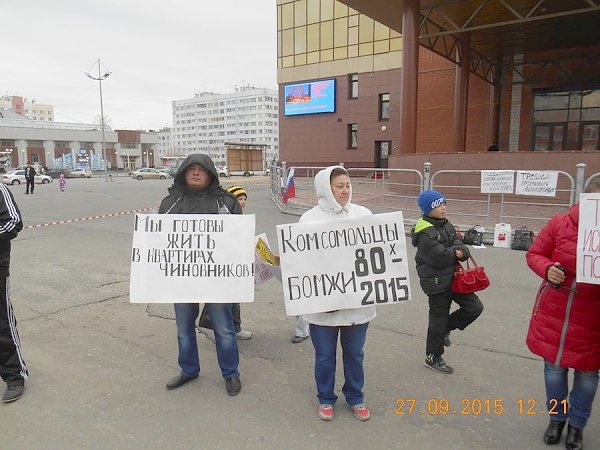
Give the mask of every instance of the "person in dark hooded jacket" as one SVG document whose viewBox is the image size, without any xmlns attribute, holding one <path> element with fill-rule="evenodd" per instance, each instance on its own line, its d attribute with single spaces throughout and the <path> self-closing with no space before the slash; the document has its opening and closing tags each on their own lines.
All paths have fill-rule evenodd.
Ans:
<svg viewBox="0 0 600 450">
<path fill-rule="evenodd" d="M 237 198 L 222 188 L 213 162 L 209 156 L 204 154 L 191 154 L 183 161 L 175 175 L 173 187 L 169 188 L 168 195 L 162 200 L 158 214 L 243 214 Z M 239 355 L 232 317 L 232 303 L 208 303 L 206 306 L 212 320 L 218 361 L 223 377 L 226 381 L 226 390 L 229 395 L 237 395 L 242 390 L 238 371 Z M 198 377 L 200 368 L 195 326 L 199 313 L 199 304 L 174 303 L 179 353 L 178 362 L 181 368 L 181 373 L 166 384 L 167 389 L 175 389 Z"/>
<path fill-rule="evenodd" d="M 418 196 L 418 203 L 423 214 L 411 231 L 412 243 L 417 249 L 415 260 L 422 290 L 429 298 L 429 321 L 427 337 L 425 366 L 441 373 L 449 374 L 453 373 L 453 368 L 447 365 L 443 359 L 444 347 L 450 345 L 449 333 L 455 329 L 464 329 L 482 313 L 483 306 L 476 294 L 457 294 L 450 291 L 456 262 L 469 260 L 470 250 L 457 235 L 454 227 L 446 218 L 446 200 L 442 193 L 432 190 L 425 190 Z M 460 307 L 451 314 L 449 313 L 452 301 L 456 302 Z"/>
</svg>

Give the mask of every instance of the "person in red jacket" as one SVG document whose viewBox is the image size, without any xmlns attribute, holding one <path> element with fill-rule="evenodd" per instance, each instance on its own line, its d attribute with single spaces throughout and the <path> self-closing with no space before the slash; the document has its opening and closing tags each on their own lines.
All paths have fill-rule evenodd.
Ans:
<svg viewBox="0 0 600 450">
<path fill-rule="evenodd" d="M 543 435 L 543 441 L 548 445 L 558 444 L 568 418 L 567 449 L 583 449 L 583 430 L 589 418 L 599 379 L 600 359 L 600 285 L 576 283 L 576 259 L 579 215 L 579 204 L 575 204 L 567 213 L 554 216 L 539 233 L 526 255 L 529 267 L 543 279 L 535 300 L 526 341 L 530 350 L 544 359 L 544 372 L 548 411 L 550 415 L 550 422 Z M 588 182 L 587 192 L 600 192 L 600 177 L 596 177 Z M 568 368 L 574 369 L 574 380 L 570 395 L 568 393 Z"/>
</svg>

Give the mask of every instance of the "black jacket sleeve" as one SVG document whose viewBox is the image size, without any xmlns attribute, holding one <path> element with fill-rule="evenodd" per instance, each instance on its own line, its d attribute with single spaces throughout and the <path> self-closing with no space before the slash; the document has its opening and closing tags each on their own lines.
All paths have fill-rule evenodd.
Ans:
<svg viewBox="0 0 600 450">
<path fill-rule="evenodd" d="M 420 233 L 421 235 L 418 242 L 418 250 L 419 254 L 425 263 L 430 266 L 436 268 L 444 268 L 452 265 L 456 260 L 453 247 L 445 247 L 437 238 L 438 232 L 432 229 L 426 229 Z"/>
<path fill-rule="evenodd" d="M 2 184 L 0 187 L 0 239 L 5 240 L 9 240 L 15 238 L 22 229 L 23 225 L 20 212 L 15 202 L 11 192 Z"/>
</svg>

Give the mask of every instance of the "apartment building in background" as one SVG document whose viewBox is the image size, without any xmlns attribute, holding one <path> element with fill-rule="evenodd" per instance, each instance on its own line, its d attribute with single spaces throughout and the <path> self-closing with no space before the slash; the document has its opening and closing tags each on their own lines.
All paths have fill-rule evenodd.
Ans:
<svg viewBox="0 0 600 450">
<path fill-rule="evenodd" d="M 54 121 L 54 106 L 50 104 L 45 104 L 37 103 L 35 99 L 29 99 L 18 96 L 2 96 L 0 99 L 0 109 L 11 111 L 32 120 L 52 122 Z"/>
<path fill-rule="evenodd" d="M 167 157 L 176 156 L 175 153 L 172 142 L 172 129 L 169 127 L 164 127 L 157 131 L 158 143 L 157 151 L 158 153 L 157 157 Z"/>
<path fill-rule="evenodd" d="M 279 146 L 278 125 L 279 115 L 277 90 L 250 86 L 235 87 L 234 92 L 222 94 L 207 92 L 196 93 L 192 98 L 172 101 L 173 114 L 172 143 L 173 152 L 178 156 L 186 156 L 192 153 L 205 153 L 211 156 L 217 167 L 226 166 L 225 142 L 247 143 L 266 146 L 264 163 L 268 164 L 279 157 Z"/>
</svg>

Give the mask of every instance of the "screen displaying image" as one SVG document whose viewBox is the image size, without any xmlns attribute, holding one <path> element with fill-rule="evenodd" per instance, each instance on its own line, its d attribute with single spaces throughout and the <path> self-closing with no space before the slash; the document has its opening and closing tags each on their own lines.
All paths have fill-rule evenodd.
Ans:
<svg viewBox="0 0 600 450">
<path fill-rule="evenodd" d="M 301 83 L 284 86 L 284 116 L 333 112 L 335 112 L 335 79 L 329 80 L 325 80 Z"/>
</svg>

